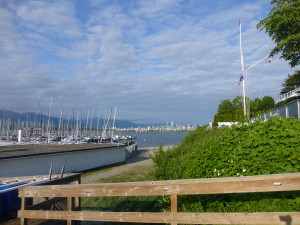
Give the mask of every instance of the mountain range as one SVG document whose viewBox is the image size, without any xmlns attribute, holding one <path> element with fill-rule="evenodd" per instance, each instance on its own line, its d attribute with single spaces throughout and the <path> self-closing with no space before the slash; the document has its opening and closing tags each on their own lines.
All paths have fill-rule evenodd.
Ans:
<svg viewBox="0 0 300 225">
<path fill-rule="evenodd" d="M 39 114 L 32 112 L 24 113 L 20 113 L 12 111 L 4 110 L 0 110 L 0 121 L 9 119 L 13 122 L 18 122 L 18 121 L 22 122 L 31 121 L 31 122 L 44 123 L 48 121 L 48 117 L 47 115 Z M 115 127 L 119 128 L 144 127 L 155 125 L 153 126 L 160 126 L 164 124 L 157 122 L 151 123 L 136 123 L 128 120 L 116 119 L 115 122 Z M 92 127 L 95 128 L 97 127 L 97 124 L 99 124 L 99 127 L 104 127 L 102 126 L 106 123 L 104 119 L 99 118 L 99 123 L 97 117 L 93 117 L 92 122 Z M 82 119 L 82 126 L 86 126 L 87 123 L 89 128 L 91 123 L 91 118 L 87 121 L 86 117 Z M 60 119 L 57 117 L 52 117 L 51 115 L 51 122 L 56 125 L 58 125 Z M 76 116 L 72 117 L 69 118 L 69 123 L 76 122 Z M 68 120 L 65 115 L 64 119 L 64 123 L 68 123 Z"/>
</svg>

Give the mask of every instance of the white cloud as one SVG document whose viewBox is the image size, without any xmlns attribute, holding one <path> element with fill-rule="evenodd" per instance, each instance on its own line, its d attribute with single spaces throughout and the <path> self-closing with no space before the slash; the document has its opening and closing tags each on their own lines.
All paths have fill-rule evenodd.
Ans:
<svg viewBox="0 0 300 225">
<path fill-rule="evenodd" d="M 50 36 L 58 36 L 72 38 L 81 36 L 79 29 L 78 22 L 74 16 L 75 10 L 72 4 L 66 1 L 54 2 L 33 0 L 21 2 L 15 6 L 12 10 L 15 10 L 16 17 L 19 21 L 20 25 L 39 33 Z"/>
<path fill-rule="evenodd" d="M 224 99 L 232 99 L 241 93 L 237 81 L 241 69 L 239 55 L 239 33 L 237 21 L 240 17 L 243 25 L 243 45 L 245 64 L 252 64 L 268 54 L 274 45 L 266 33 L 257 31 L 255 26 L 258 21 L 266 16 L 268 4 L 264 1 L 224 1 L 124 1 L 100 1 L 90 0 L 83 4 L 77 1 L 29 1 L 4 1 L 0 6 L 0 51 L 1 74 L 0 79 L 0 107 L 4 108 L 4 103 L 13 98 L 15 108 L 21 111 L 27 110 L 28 102 L 37 102 L 40 97 L 46 112 L 51 95 L 54 99 L 53 110 L 59 113 L 62 107 L 66 110 L 82 108 L 86 110 L 110 108 L 113 104 L 118 106 L 118 118 L 131 119 L 156 118 L 191 123 L 205 123 L 211 121 L 220 101 Z M 276 96 L 280 89 L 281 83 L 286 75 L 292 71 L 286 62 L 275 57 L 270 65 L 262 62 L 249 71 L 249 92 L 251 97 Z"/>
</svg>

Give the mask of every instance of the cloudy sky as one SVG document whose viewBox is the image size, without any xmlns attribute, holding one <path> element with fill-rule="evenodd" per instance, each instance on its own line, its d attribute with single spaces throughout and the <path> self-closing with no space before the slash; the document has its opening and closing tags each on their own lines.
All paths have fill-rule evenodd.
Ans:
<svg viewBox="0 0 300 225">
<path fill-rule="evenodd" d="M 10 108 L 16 112 L 37 111 L 39 102 L 44 113 L 48 112 L 51 96 L 53 99 L 51 112 L 58 115 L 62 108 L 65 114 L 82 109 L 84 113 L 100 110 L 100 116 L 104 117 L 105 111 L 109 111 L 112 106 L 117 107 L 117 119 L 124 119 L 137 122 L 168 121 L 183 124 L 205 124 L 211 121 L 221 100 L 234 98 L 242 93 L 241 88 L 237 83 L 241 70 L 239 46 L 239 34 L 238 19 L 242 25 L 243 50 L 245 67 L 268 55 L 274 44 L 269 36 L 263 31 L 258 31 L 255 26 L 260 20 L 266 17 L 271 8 L 269 0 L 85 0 L 0 0 L 0 108 Z M 267 58 L 248 72 L 248 84 L 250 99 L 267 95 L 277 98 L 282 83 L 286 76 L 294 71 L 285 60 L 279 59 L 280 55 L 273 58 L 271 65 Z"/>
</svg>

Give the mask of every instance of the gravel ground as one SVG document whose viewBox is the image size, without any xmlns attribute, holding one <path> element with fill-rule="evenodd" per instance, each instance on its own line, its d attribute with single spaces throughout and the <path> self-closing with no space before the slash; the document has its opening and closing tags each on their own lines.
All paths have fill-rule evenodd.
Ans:
<svg viewBox="0 0 300 225">
<path fill-rule="evenodd" d="M 101 171 L 101 170 L 97 172 L 96 171 L 87 176 L 82 176 L 81 179 L 81 183 L 84 184 L 90 183 L 94 183 L 99 179 L 117 175 L 117 174 L 127 170 L 131 170 L 133 167 L 140 166 L 152 166 L 153 164 L 152 160 L 150 156 L 156 148 L 154 147 L 149 147 L 147 148 L 141 148 L 137 150 L 137 153 L 123 164 L 115 166 L 107 170 Z M 164 150 L 168 150 L 173 146 L 164 146 Z"/>
</svg>

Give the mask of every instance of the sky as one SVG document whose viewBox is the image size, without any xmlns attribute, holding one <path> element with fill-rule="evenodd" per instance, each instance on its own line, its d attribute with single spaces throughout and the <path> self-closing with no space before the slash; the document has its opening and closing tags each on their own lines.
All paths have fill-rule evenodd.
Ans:
<svg viewBox="0 0 300 225">
<path fill-rule="evenodd" d="M 82 110 L 83 114 L 98 115 L 103 118 L 107 117 L 112 107 L 117 107 L 116 118 L 128 120 L 138 123 L 171 122 L 175 124 L 196 124 L 203 125 L 212 121 L 220 101 L 227 99 L 231 100 L 243 93 L 241 87 L 237 84 L 241 71 L 238 19 L 242 27 L 242 48 L 245 67 L 253 64 L 268 55 L 275 44 L 265 32 L 256 29 L 256 24 L 267 16 L 272 7 L 269 0 L 111 0 L 0 0 L 0 108 L 25 113 L 29 111 L 35 112 L 40 108 L 46 116 L 50 108 L 51 115 L 58 115 L 63 111 L 64 115 Z M 292 73 L 298 68 L 290 68 L 288 62 L 280 59 L 280 53 L 268 64 L 268 57 L 247 72 L 248 96 L 252 99 L 271 95 L 276 101 L 282 84 L 287 75 Z"/>
</svg>

